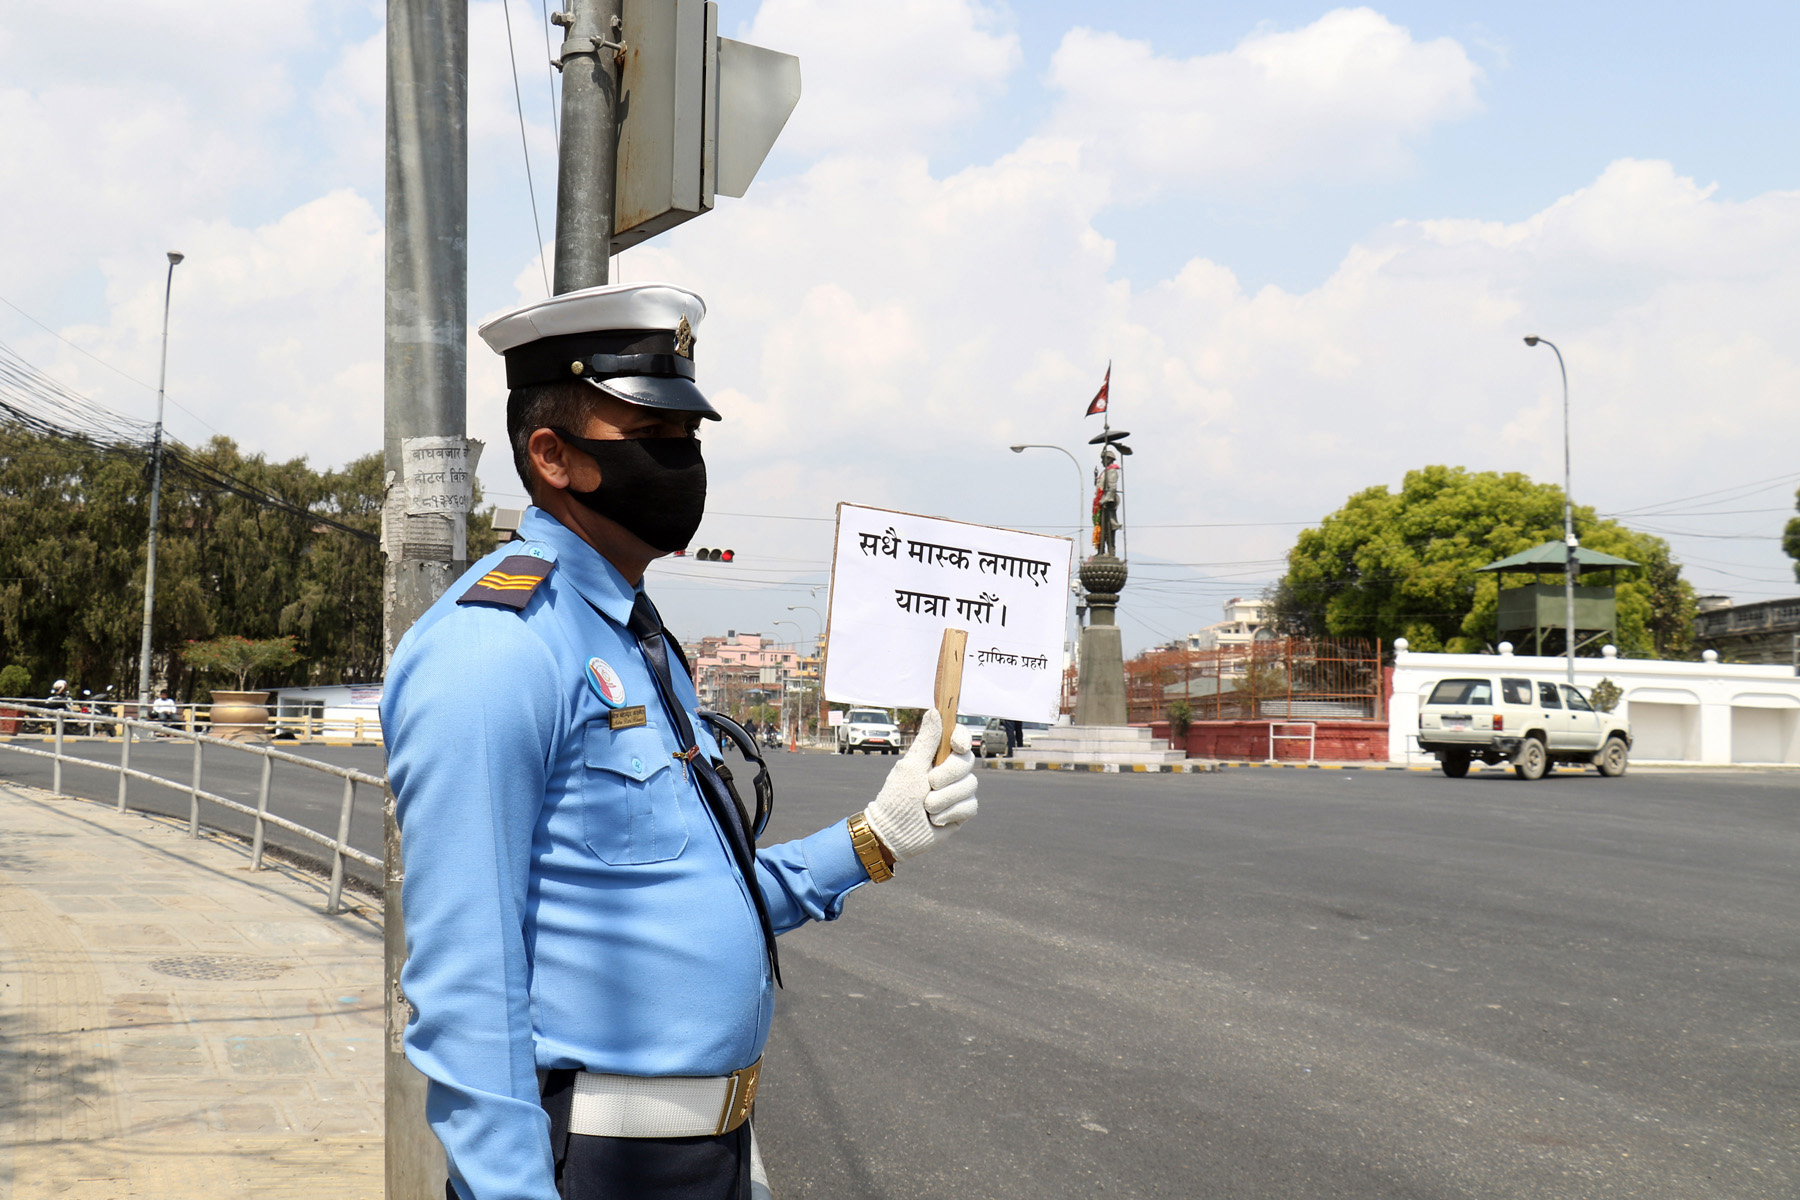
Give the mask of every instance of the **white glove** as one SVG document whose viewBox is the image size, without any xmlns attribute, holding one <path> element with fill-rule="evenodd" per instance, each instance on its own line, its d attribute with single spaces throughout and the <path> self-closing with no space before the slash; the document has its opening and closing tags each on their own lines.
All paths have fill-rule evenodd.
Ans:
<svg viewBox="0 0 1800 1200">
<path fill-rule="evenodd" d="M 864 812 L 868 826 L 897 861 L 911 858 L 942 840 L 977 812 L 976 785 L 970 737 L 965 729 L 954 727 L 951 736 L 952 754 L 936 768 L 931 765 L 941 738 L 941 720 L 936 710 L 925 711 L 914 743 L 890 772 L 876 800 Z"/>
</svg>

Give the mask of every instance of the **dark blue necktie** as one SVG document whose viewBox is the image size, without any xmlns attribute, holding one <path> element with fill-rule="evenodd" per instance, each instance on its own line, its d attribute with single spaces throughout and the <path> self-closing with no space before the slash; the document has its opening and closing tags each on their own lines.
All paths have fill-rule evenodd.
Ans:
<svg viewBox="0 0 1800 1200">
<path fill-rule="evenodd" d="M 627 627 L 638 643 L 655 679 L 665 710 L 684 749 L 681 755 L 693 770 L 700 795 L 723 834 L 750 895 L 761 926 L 772 973 L 778 985 L 781 981 L 775 935 L 756 872 L 753 839 L 748 835 L 743 814 L 712 766 L 699 751 L 691 723 L 673 688 L 666 631 L 648 595 L 638 592 Z"/>
</svg>

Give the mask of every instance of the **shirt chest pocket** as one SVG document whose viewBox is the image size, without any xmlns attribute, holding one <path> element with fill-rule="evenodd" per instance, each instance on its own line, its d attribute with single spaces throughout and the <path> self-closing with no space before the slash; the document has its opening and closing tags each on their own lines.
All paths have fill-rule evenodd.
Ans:
<svg viewBox="0 0 1800 1200">
<path fill-rule="evenodd" d="M 604 861 L 614 865 L 632 865 L 667 861 L 679 855 L 687 843 L 688 830 L 681 803 L 685 780 L 657 731 L 648 727 L 618 731 L 596 722 L 586 732 L 582 794 L 584 834 L 588 847 Z"/>
</svg>

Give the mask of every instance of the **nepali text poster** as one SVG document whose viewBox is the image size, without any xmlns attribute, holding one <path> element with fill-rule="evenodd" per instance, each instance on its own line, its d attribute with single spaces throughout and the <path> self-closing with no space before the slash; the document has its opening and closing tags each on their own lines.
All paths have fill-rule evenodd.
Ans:
<svg viewBox="0 0 1800 1200">
<path fill-rule="evenodd" d="M 1071 540 L 843 503 L 839 504 L 827 638 L 825 689 L 827 700 L 892 707 L 930 708 L 942 630 L 959 627 L 968 633 L 960 712 L 1028 721 L 1055 721 L 1059 707 L 1072 547 Z"/>
</svg>

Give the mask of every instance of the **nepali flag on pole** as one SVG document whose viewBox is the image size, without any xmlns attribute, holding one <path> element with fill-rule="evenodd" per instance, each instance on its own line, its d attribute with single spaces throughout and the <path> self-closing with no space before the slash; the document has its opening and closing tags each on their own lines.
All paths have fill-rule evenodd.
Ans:
<svg viewBox="0 0 1800 1200">
<path fill-rule="evenodd" d="M 1084 415 L 1089 416 L 1105 413 L 1108 408 L 1110 381 L 1110 361 L 1102 385 L 1088 407 Z"/>
</svg>

